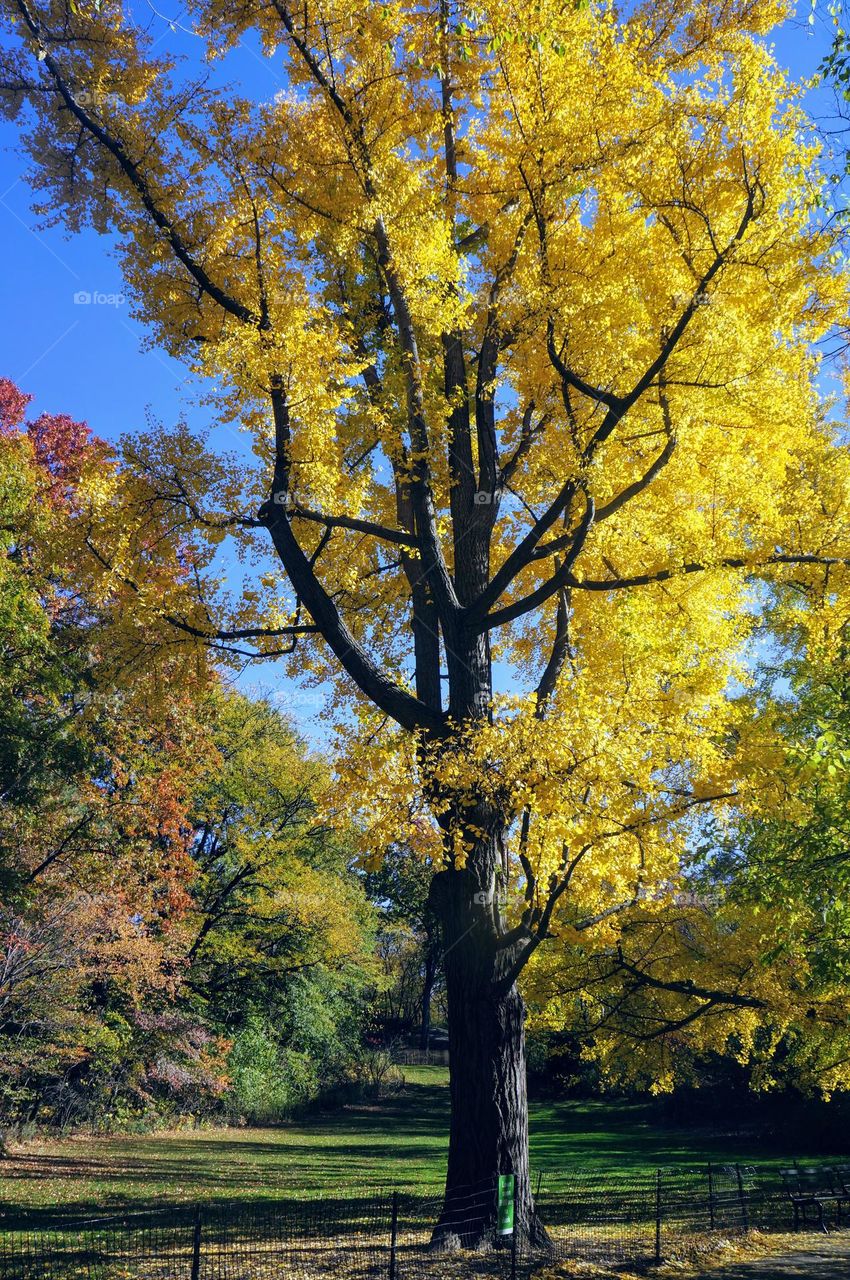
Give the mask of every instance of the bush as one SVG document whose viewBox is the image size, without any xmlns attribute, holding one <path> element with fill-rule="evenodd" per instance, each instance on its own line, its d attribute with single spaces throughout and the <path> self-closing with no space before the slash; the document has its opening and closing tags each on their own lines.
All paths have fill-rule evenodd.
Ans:
<svg viewBox="0 0 850 1280">
<path fill-rule="evenodd" d="M 374 1096 L 384 1096 L 398 1092 L 404 1086 L 405 1080 L 404 1075 L 387 1050 L 381 1049 L 366 1049 L 361 1052 L 353 1072 L 355 1080 Z"/>
<path fill-rule="evenodd" d="M 274 1123 L 290 1114 L 291 1094 L 285 1074 L 280 1047 L 268 1024 L 258 1015 L 251 1015 L 235 1040 L 229 1056 L 229 1064 L 232 1081 L 229 1098 L 230 1106 L 250 1122 L 258 1124 Z"/>
</svg>

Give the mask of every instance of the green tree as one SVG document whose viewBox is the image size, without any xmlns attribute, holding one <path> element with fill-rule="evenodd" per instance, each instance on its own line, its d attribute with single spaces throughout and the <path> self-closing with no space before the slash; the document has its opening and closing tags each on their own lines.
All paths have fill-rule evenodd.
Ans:
<svg viewBox="0 0 850 1280">
<path fill-rule="evenodd" d="M 395 844 L 385 851 L 379 866 L 366 874 L 366 890 L 380 912 L 382 923 L 379 936 L 379 950 L 385 971 L 386 989 L 383 999 L 385 1030 L 417 1031 L 420 1049 L 426 1050 L 429 1044 L 434 996 L 441 982 L 441 950 L 438 919 L 428 900 L 434 869 L 429 860 L 414 857 L 408 848 Z"/>
<path fill-rule="evenodd" d="M 740 694 L 750 711 L 751 732 L 762 739 L 758 786 L 750 792 L 750 804 L 734 808 L 724 819 L 695 825 L 679 893 L 672 902 L 636 900 L 613 933 L 586 934 L 580 921 L 562 920 L 562 928 L 573 931 L 576 945 L 538 958 L 528 980 L 533 1016 L 544 1028 L 576 1035 L 587 1057 L 599 1061 L 609 1082 L 658 1090 L 698 1082 L 704 1062 L 718 1055 L 743 1067 L 754 1089 L 785 1087 L 826 1095 L 846 1088 L 850 1046 L 848 1027 L 850 912 L 850 695 L 845 626 L 826 647 L 808 646 L 799 628 L 780 624 L 762 637 L 750 692 Z"/>
<path fill-rule="evenodd" d="M 195 875 L 191 887 L 190 938 L 186 953 L 185 997 L 206 1023 L 235 1038 L 232 1059 L 235 1099 L 255 1116 L 279 1116 L 341 1079 L 356 1060 L 364 1016 L 364 998 L 374 977 L 373 916 L 360 879 L 351 868 L 352 846 L 320 817 L 319 806 L 331 782 L 326 765 L 309 754 L 290 725 L 269 702 L 218 691 L 205 706 L 215 752 L 193 805 Z M 261 1107 L 265 1082 L 270 1088 Z"/>
</svg>

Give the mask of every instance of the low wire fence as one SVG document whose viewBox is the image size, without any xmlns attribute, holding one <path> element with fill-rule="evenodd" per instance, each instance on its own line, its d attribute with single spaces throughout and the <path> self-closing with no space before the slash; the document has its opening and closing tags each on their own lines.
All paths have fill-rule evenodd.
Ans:
<svg viewBox="0 0 850 1280">
<path fill-rule="evenodd" d="M 699 1245 L 757 1228 L 766 1230 L 790 1227 L 790 1205 L 777 1176 L 741 1164 L 651 1170 L 621 1175 L 586 1170 L 542 1173 L 532 1180 L 538 1214 L 546 1233 L 529 1237 L 516 1214 L 517 1231 L 505 1230 L 504 1216 L 500 1221 L 497 1179 L 461 1189 L 446 1202 L 443 1196 L 371 1191 L 350 1198 L 282 1200 L 258 1205 L 179 1206 L 93 1218 L 58 1221 L 45 1225 L 21 1218 L 0 1228 L 0 1280 L 311 1280 L 329 1276 L 337 1280 L 443 1280 L 457 1276 L 515 1277 L 546 1261 L 573 1259 L 637 1264 L 685 1255 Z"/>
<path fill-rule="evenodd" d="M 398 1047 L 392 1050 L 392 1059 L 395 1064 L 403 1066 L 449 1066 L 449 1052 L 447 1048 L 440 1048 L 418 1049 Z"/>
<path fill-rule="evenodd" d="M 741 1164 L 729 1165 L 709 1165 L 696 1168 L 664 1168 L 618 1177 L 595 1171 L 550 1174 L 543 1178 L 536 1196 L 537 1209 L 550 1237 L 552 1252 L 558 1257 L 627 1263 L 660 1261 L 664 1258 L 687 1255 L 700 1245 L 746 1232 L 752 1228 L 768 1231 L 790 1227 L 790 1205 L 779 1177 Z"/>
</svg>

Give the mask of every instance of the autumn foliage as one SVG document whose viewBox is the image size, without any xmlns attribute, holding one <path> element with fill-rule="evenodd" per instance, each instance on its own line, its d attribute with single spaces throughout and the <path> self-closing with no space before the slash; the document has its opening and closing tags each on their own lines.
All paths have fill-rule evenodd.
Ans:
<svg viewBox="0 0 850 1280">
<path fill-rule="evenodd" d="M 88 549 L 152 631 L 238 655 L 288 656 L 293 676 L 330 686 L 339 751 L 339 792 L 371 862 L 400 837 L 434 868 L 430 902 L 442 925 L 453 1059 L 448 1189 L 508 1170 L 518 1173 L 520 1229 L 537 1230 L 528 1177 L 521 979 L 538 988 L 546 1019 L 573 1017 L 589 981 L 597 992 L 626 990 L 631 1033 L 668 1046 L 699 1023 L 707 1048 L 733 1033 L 742 1055 L 754 1051 L 763 1004 L 784 1001 L 784 1028 L 833 999 L 809 985 L 804 961 L 773 969 L 758 913 L 715 907 L 687 874 L 698 822 L 768 821 L 782 812 L 787 749 L 775 717 L 754 702 L 759 643 L 770 632 L 804 661 L 827 665 L 842 651 L 850 557 L 850 465 L 823 383 L 831 341 L 847 322 L 840 224 L 825 215 L 828 167 L 796 89 L 775 62 L 765 37 L 786 12 L 775 0 L 628 5 L 394 0 L 189 4 L 199 64 L 167 60 L 118 0 L 69 9 L 46 0 L 4 0 L 15 41 L 3 81 L 8 114 L 26 120 L 37 200 L 46 218 L 114 234 L 128 290 L 155 340 L 202 378 L 223 421 L 248 431 L 256 463 L 217 455 L 184 427 L 150 431 L 131 447 L 136 497 L 117 478 L 96 512 Z M 212 83 L 201 58 L 223 63 L 244 39 L 285 72 L 273 98 Z M 111 512 L 130 503 L 155 525 L 181 524 L 191 575 L 159 563 Z M 215 560 L 224 541 L 246 560 L 244 589 L 235 601 L 220 589 Z M 670 1083 L 670 1067 L 654 1062 L 655 1085 Z"/>
<path fill-rule="evenodd" d="M 0 384 L 0 493 L 4 546 L 0 569 L 0 628 L 3 656 L 0 707 L 0 1040 L 3 1062 L 0 1115 L 7 1125 L 32 1121 L 105 1125 L 190 1113 L 238 1111 L 251 1103 L 238 1086 L 245 1069 L 241 1038 L 269 1022 L 279 1033 L 267 1038 L 272 1072 L 281 1071 L 284 1054 L 303 1052 L 285 1027 L 299 1003 L 314 1001 L 340 1035 L 335 1062 L 323 1062 L 321 1045 L 300 1086 L 277 1091 L 278 1114 L 301 1103 L 324 1082 L 346 1072 L 357 1025 L 332 1003 L 357 994 L 368 975 L 369 913 L 362 895 L 346 874 L 343 846 L 333 843 L 315 812 L 324 777 L 274 710 L 227 692 L 201 653 L 183 661 L 158 622 L 147 619 L 134 590 L 86 550 L 93 514 L 128 493 L 129 479 L 115 452 L 65 415 L 25 420 L 28 398 L 5 379 Z M 184 546 L 143 517 L 132 535 L 150 580 L 182 589 Z M 125 505 L 121 508 L 123 532 L 130 536 Z M 252 764 L 262 743 L 264 763 Z M 355 959 L 365 968 L 355 980 Z"/>
</svg>

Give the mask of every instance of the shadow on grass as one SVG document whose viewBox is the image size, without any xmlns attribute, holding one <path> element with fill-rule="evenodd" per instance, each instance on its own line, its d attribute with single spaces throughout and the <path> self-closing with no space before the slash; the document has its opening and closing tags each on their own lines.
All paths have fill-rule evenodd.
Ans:
<svg viewBox="0 0 850 1280">
<path fill-rule="evenodd" d="M 532 1111 L 531 1132 L 531 1157 L 533 1166 L 542 1170 L 574 1169 L 578 1166 L 614 1174 L 650 1168 L 700 1166 L 709 1163 L 741 1163 L 772 1167 L 785 1165 L 796 1152 L 782 1150 L 745 1135 L 739 1138 L 713 1133 L 710 1127 L 662 1121 L 652 1103 L 565 1101 L 536 1106 Z M 823 1156 L 842 1154 L 839 1145 Z"/>
<path fill-rule="evenodd" d="M 410 1083 L 398 1096 L 350 1105 L 332 1113 L 320 1112 L 251 1137 L 251 1131 L 220 1130 L 207 1136 L 170 1134 L 81 1138 L 56 1144 L 58 1149 L 25 1148 L 0 1164 L 0 1231 L 11 1229 L 13 1222 L 37 1226 L 102 1213 L 172 1205 L 239 1206 L 239 1202 L 269 1206 L 301 1197 L 322 1197 L 328 1205 L 345 1203 L 336 1197 L 344 1186 L 352 1197 L 397 1185 L 424 1185 L 430 1192 L 443 1178 L 448 1130 L 448 1090 L 442 1085 Z M 48 1193 L 53 1203 L 29 1203 Z"/>
<path fill-rule="evenodd" d="M 352 1104 L 333 1112 L 319 1111 L 275 1129 L 202 1131 L 91 1138 L 35 1145 L 0 1163 L 0 1232 L 14 1216 L 44 1223 L 101 1212 L 196 1203 L 211 1207 L 243 1204 L 270 1205 L 299 1198 L 324 1197 L 330 1202 L 388 1187 L 436 1196 L 444 1179 L 450 1100 L 446 1083 L 410 1081 L 401 1093 L 378 1101 Z M 657 1111 L 645 1103 L 568 1101 L 533 1105 L 531 1120 L 531 1167 L 546 1174 L 590 1172 L 619 1179 L 660 1166 L 696 1166 L 737 1161 L 765 1166 L 781 1164 L 786 1158 L 748 1141 L 733 1144 L 702 1129 L 660 1123 Z"/>
</svg>

